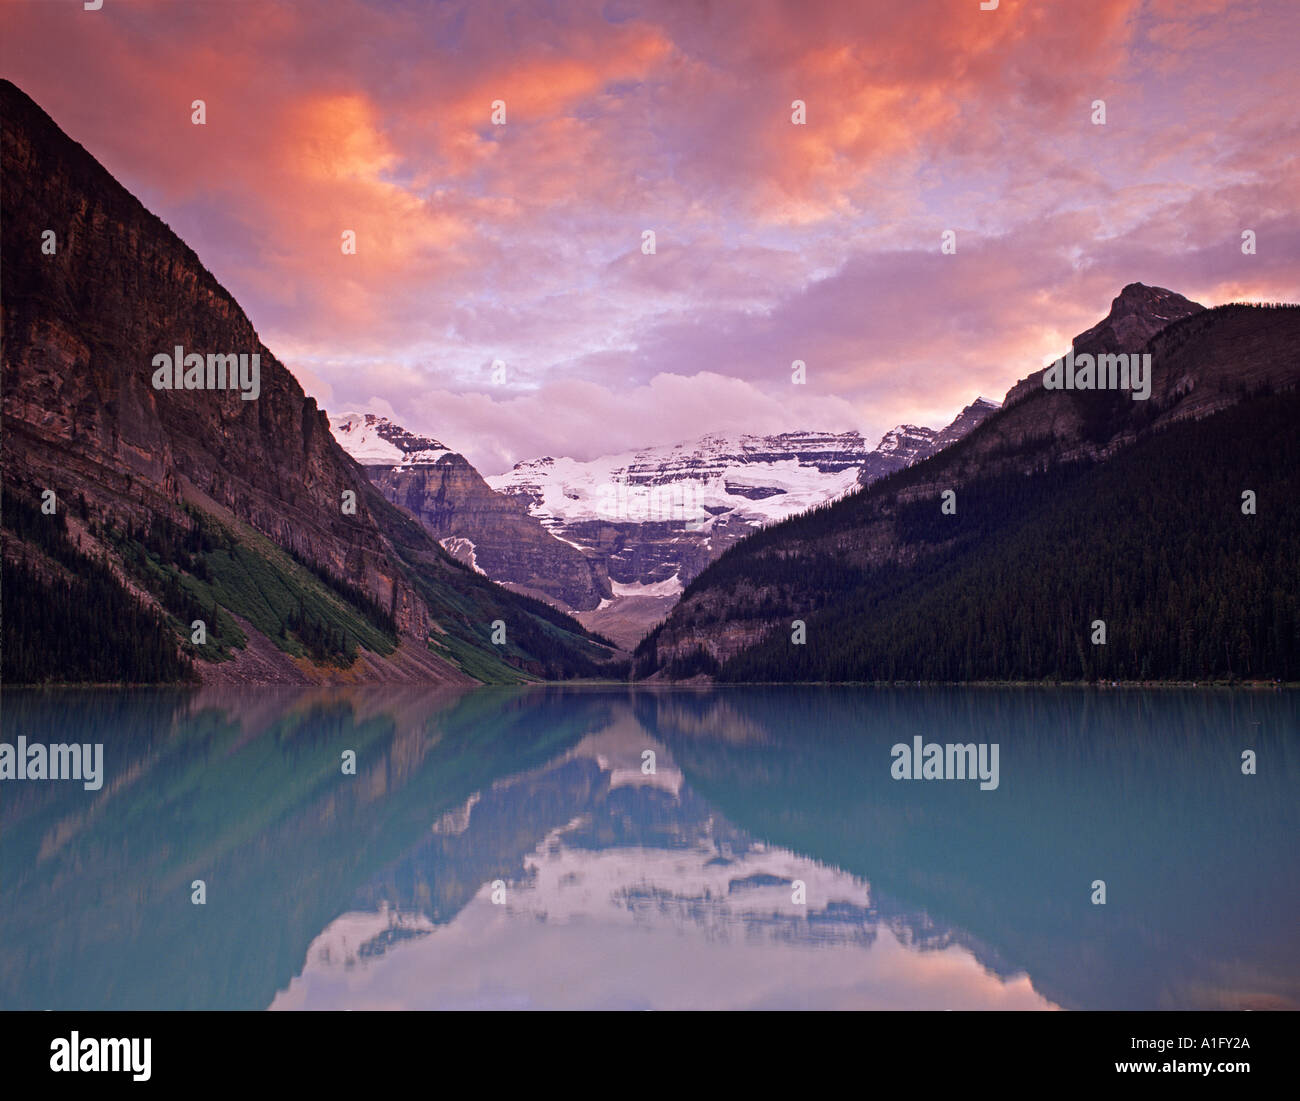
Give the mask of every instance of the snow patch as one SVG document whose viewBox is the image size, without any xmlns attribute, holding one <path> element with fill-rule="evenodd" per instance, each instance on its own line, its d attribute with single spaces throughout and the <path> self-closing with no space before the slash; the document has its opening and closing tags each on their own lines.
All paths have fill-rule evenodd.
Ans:
<svg viewBox="0 0 1300 1101">
<path fill-rule="evenodd" d="M 448 553 L 480 575 L 487 576 L 484 570 L 479 567 L 476 560 L 476 545 L 468 538 L 457 536 L 450 536 L 439 540 L 440 544 Z"/>
<path fill-rule="evenodd" d="M 675 574 L 670 578 L 656 583 L 644 583 L 638 582 L 627 584 L 611 580 L 611 587 L 614 594 L 619 597 L 639 596 L 660 597 L 675 597 L 680 595 L 684 588 L 680 580 L 680 574 Z"/>
<path fill-rule="evenodd" d="M 369 417 L 372 423 L 367 424 L 367 414 L 349 413 L 330 418 L 332 433 L 339 444 L 355 459 L 364 465 L 383 465 L 402 461 L 403 451 L 379 435 L 374 416 Z"/>
<path fill-rule="evenodd" d="M 550 457 L 518 463 L 511 471 L 485 479 L 493 489 L 526 500 L 530 512 L 558 537 L 569 524 L 595 520 L 623 523 L 679 523 L 698 531 L 707 529 L 716 515 L 729 514 L 757 525 L 774 523 L 856 488 L 858 471 L 870 452 L 859 434 L 802 433 L 790 438 L 745 436 L 736 441 L 710 435 L 697 442 L 607 456 L 588 461 Z M 755 489 L 771 491 L 769 496 L 754 498 Z"/>
<path fill-rule="evenodd" d="M 392 465 L 395 473 L 417 465 L 435 464 L 443 457 L 454 453 L 435 440 L 415 435 L 386 418 L 370 413 L 350 412 L 330 417 L 331 431 L 338 443 L 357 461 L 363 465 Z"/>
</svg>

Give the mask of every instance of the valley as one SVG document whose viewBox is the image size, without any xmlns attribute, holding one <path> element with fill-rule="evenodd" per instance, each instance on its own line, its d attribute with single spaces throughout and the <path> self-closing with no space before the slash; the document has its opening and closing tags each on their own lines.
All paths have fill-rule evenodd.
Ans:
<svg viewBox="0 0 1300 1101">
<path fill-rule="evenodd" d="M 670 610 L 686 585 L 728 548 L 758 529 L 835 500 L 954 443 L 999 407 L 980 397 L 942 431 L 905 424 L 889 431 L 874 448 L 858 433 L 805 432 L 731 438 L 720 435 L 581 461 L 550 456 L 518 463 L 508 472 L 483 479 L 459 453 L 375 414 L 350 412 L 332 418 L 333 433 L 389 500 L 413 513 L 454 555 L 503 585 L 552 602 L 594 631 L 631 650 Z"/>
</svg>

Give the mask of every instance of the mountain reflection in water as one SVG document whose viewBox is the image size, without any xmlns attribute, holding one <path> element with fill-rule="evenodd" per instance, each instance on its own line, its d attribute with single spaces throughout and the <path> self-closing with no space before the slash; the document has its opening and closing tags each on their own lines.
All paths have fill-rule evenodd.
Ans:
<svg viewBox="0 0 1300 1101">
<path fill-rule="evenodd" d="M 0 791 L 0 1008 L 1294 1008 L 1300 1005 L 1300 954 L 1294 933 L 1300 882 L 1295 859 L 1298 697 L 1284 693 L 822 688 L 663 691 L 549 687 L 532 689 L 4 692 L 0 740 L 104 742 L 105 786 L 93 793 L 74 783 L 6 783 Z M 999 742 L 1002 783 L 992 792 L 966 781 L 896 781 L 890 777 L 890 746 L 918 735 L 935 742 Z M 1257 751 L 1258 775 L 1241 775 L 1240 751 Z M 1092 880 L 1107 881 L 1107 905 L 1090 904 Z M 190 904 L 192 880 L 206 881 L 207 905 Z M 347 749 L 357 752 L 357 775 L 340 772 Z"/>
</svg>

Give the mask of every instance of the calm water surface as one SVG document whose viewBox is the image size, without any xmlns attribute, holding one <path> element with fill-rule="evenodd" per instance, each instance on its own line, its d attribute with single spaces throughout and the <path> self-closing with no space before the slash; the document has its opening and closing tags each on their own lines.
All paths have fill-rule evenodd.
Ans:
<svg viewBox="0 0 1300 1101">
<path fill-rule="evenodd" d="M 719 690 L 538 689 L 5 692 L 0 699 L 0 742 L 103 742 L 105 783 L 94 793 L 74 781 L 0 782 L 0 1008 L 110 1009 L 685 1008 L 1300 1008 L 1300 864 L 1297 860 L 1300 696 L 1286 693 L 788 688 Z M 893 780 L 891 746 L 919 735 L 927 742 L 999 744 L 999 783 Z M 1241 774 L 1242 750 L 1258 754 L 1257 775 Z M 206 881 L 207 905 L 191 904 L 193 880 Z M 357 775 L 341 773 L 343 751 L 356 751 Z M 1090 902 L 1096 879 L 1106 881 L 1106 905 Z"/>
</svg>

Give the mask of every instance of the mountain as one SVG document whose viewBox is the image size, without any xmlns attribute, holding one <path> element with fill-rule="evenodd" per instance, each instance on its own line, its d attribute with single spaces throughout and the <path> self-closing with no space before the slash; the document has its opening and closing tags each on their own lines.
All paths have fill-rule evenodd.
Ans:
<svg viewBox="0 0 1300 1101">
<path fill-rule="evenodd" d="M 1147 286 L 1136 282 L 1125 286 L 1112 302 L 1109 312 L 1098 324 L 1075 337 L 1072 343 L 1074 353 L 1139 352 L 1154 335 L 1173 322 L 1203 311 L 1206 307 L 1167 289 Z"/>
<path fill-rule="evenodd" d="M 714 675 L 724 680 L 1200 680 L 1212 678 L 1300 679 L 1300 589 L 1292 583 L 1300 550 L 1300 396 L 1300 307 L 1225 306 L 1207 310 L 1167 291 L 1130 284 L 1115 301 L 1109 320 L 1081 335 L 1074 347 L 1116 352 L 1155 320 L 1153 306 L 1184 315 L 1156 330 L 1140 348 L 1152 357 L 1150 398 L 1138 401 L 1127 391 L 1048 390 L 1039 371 L 1013 387 L 1002 407 L 954 445 L 819 510 L 766 529 L 737 546 L 694 580 L 671 616 L 637 648 L 640 676 Z M 1246 490 L 1253 492 L 1259 514 L 1243 511 Z M 1097 619 L 1106 624 L 1106 644 L 1095 643 Z M 941 509 L 948 490 L 954 512 Z"/>
<path fill-rule="evenodd" d="M 374 414 L 347 413 L 329 417 L 332 433 L 343 448 L 364 468 L 394 466 L 433 465 L 453 452 L 439 441 L 410 432 L 388 419 Z"/>
<path fill-rule="evenodd" d="M 1204 311 L 1205 307 L 1167 289 L 1131 282 L 1114 298 L 1106 316 L 1094 326 L 1074 338 L 1071 345 L 1074 354 L 1139 353 L 1155 335 L 1173 322 Z M 1013 404 L 1040 390 L 1044 371 L 1038 371 L 1021 381 L 1008 392 L 1004 404 Z"/>
<path fill-rule="evenodd" d="M 999 404 L 981 397 L 964 408 L 950 424 L 938 431 L 925 427 L 901 425 L 886 433 L 877 447 L 867 458 L 859 472 L 858 485 L 866 485 L 882 477 L 926 459 L 961 439 L 999 408 Z"/>
<path fill-rule="evenodd" d="M 3 240 L 4 680 L 152 682 L 190 679 L 263 683 L 392 680 L 432 683 L 595 675 L 612 655 L 609 646 L 545 604 L 510 593 L 455 562 L 412 517 L 390 504 L 332 437 L 327 418 L 264 344 L 239 306 L 187 246 L 12 83 L 0 82 L 5 230 Z M 205 621 L 201 641 L 191 624 Z"/>
<path fill-rule="evenodd" d="M 931 446 L 926 453 L 915 456 L 910 462 L 918 462 L 950 446 L 967 435 L 992 414 L 1000 408 L 1001 404 L 981 397 L 963 409 L 953 421 L 935 435 Z"/>
<path fill-rule="evenodd" d="M 591 610 L 612 596 L 604 562 L 552 534 L 517 499 L 494 491 L 466 459 L 435 440 L 416 435 L 376 414 L 349 413 L 331 418 L 332 433 L 389 501 L 411 512 L 451 554 L 477 572 L 526 593 L 552 601 L 565 610 Z"/>
<path fill-rule="evenodd" d="M 726 549 L 754 531 L 852 492 L 858 485 L 907 466 L 960 438 L 998 407 L 981 397 L 941 431 L 905 425 L 889 431 L 874 450 L 858 432 L 834 433 L 811 431 L 732 437 L 713 434 L 687 443 L 646 448 L 587 461 L 547 457 L 522 462 L 506 473 L 486 479 L 491 487 L 520 502 L 547 530 L 605 565 L 613 596 L 579 617 L 584 624 L 626 645 L 633 645 L 670 610 L 685 586 Z"/>
</svg>

